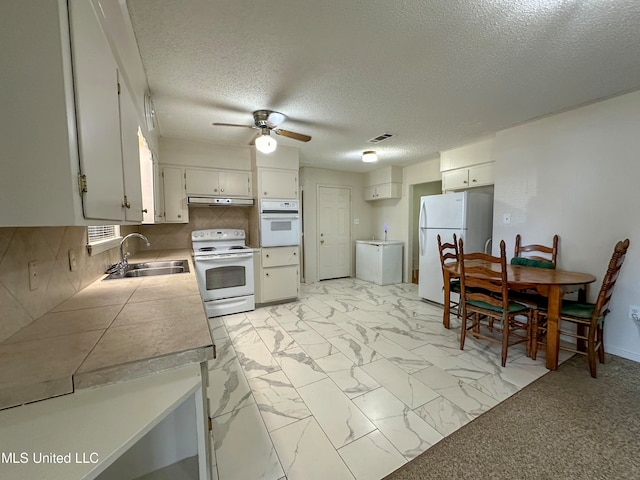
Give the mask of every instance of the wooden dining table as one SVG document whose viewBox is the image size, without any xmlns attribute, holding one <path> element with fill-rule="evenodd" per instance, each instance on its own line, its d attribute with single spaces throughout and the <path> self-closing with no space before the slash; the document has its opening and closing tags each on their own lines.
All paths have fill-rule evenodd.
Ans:
<svg viewBox="0 0 640 480">
<path fill-rule="evenodd" d="M 546 353 L 546 367 L 551 370 L 557 370 L 558 364 L 559 342 L 560 338 L 559 327 L 559 318 L 562 305 L 563 287 L 570 285 L 587 285 L 595 281 L 596 277 L 588 273 L 575 272 L 556 269 L 549 269 L 515 265 L 507 264 L 507 281 L 509 289 L 514 290 L 535 289 L 539 293 L 547 298 L 547 330 Z M 448 300 L 450 293 L 449 289 L 451 278 L 460 277 L 459 263 L 446 264 L 443 270 L 444 284 L 444 298 Z M 443 325 L 449 329 L 450 306 L 448 301 L 444 301 Z M 500 271 L 500 265 L 474 260 L 467 264 L 481 264 L 496 271 Z M 482 279 L 482 273 L 472 275 Z"/>
</svg>

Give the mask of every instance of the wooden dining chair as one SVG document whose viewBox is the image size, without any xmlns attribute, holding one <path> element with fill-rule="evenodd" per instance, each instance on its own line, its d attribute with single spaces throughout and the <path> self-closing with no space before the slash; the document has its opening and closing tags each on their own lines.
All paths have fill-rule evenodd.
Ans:
<svg viewBox="0 0 640 480">
<path fill-rule="evenodd" d="M 462 323 L 459 349 L 464 350 L 465 339 L 468 331 L 474 337 L 502 344 L 501 364 L 503 368 L 506 364 L 508 348 L 519 343 L 525 343 L 527 356 L 529 354 L 532 317 L 532 312 L 530 308 L 510 300 L 507 279 L 505 244 L 502 240 L 500 246 L 500 258 L 484 253 L 464 253 L 463 240 L 460 238 L 458 250 L 460 267 Z M 500 336 L 494 335 L 495 330 Z"/>
<path fill-rule="evenodd" d="M 443 277 L 444 280 L 444 266 L 449 263 L 454 263 L 458 261 L 458 252 L 457 237 L 455 233 L 453 235 L 453 243 L 442 243 L 440 235 L 437 235 L 437 240 L 441 265 Z M 450 311 L 455 310 L 457 318 L 460 318 L 460 314 L 459 301 L 453 300 L 451 294 L 453 291 L 459 298 L 460 292 L 460 278 L 451 278 L 450 283 L 449 298 L 444 298 L 443 302 L 449 302 L 450 307 Z M 448 319 L 445 319 L 443 323 L 447 324 Z"/>
<path fill-rule="evenodd" d="M 554 235 L 552 241 L 552 245 L 548 246 L 537 244 L 521 245 L 522 238 L 520 234 L 517 234 L 515 240 L 514 256 L 510 262 L 513 265 L 518 265 L 539 268 L 544 268 L 555 269 L 557 264 L 557 260 L 559 239 L 559 235 Z M 547 304 L 547 298 L 540 294 L 534 289 L 523 289 L 515 291 L 510 290 L 512 300 L 519 302 L 528 307 L 534 309 Z"/>
<path fill-rule="evenodd" d="M 521 245 L 521 235 L 517 233 L 515 240 L 514 256 L 511 262 L 512 264 L 530 266 L 542 268 L 556 268 L 557 263 L 558 247 L 559 239 L 558 235 L 554 235 L 552 242 L 552 246 L 547 246 L 539 244 Z"/>
<path fill-rule="evenodd" d="M 559 322 L 560 335 L 564 335 L 575 338 L 577 344 L 586 342 L 586 353 L 579 348 L 574 348 L 561 344 L 559 348 L 576 353 L 587 355 L 589 369 L 592 377 L 596 378 L 597 365 L 596 360 L 596 354 L 600 363 L 604 363 L 605 357 L 603 334 L 604 320 L 609 312 L 608 306 L 615 285 L 629 246 L 629 238 L 616 244 L 603 279 L 602 285 L 595 303 L 568 301 L 563 301 Z M 545 309 L 537 309 L 534 314 L 532 330 L 532 339 L 531 356 L 534 360 L 537 354 L 538 344 L 545 344 L 546 334 L 547 313 Z M 565 322 L 576 325 L 576 332 L 562 329 Z"/>
</svg>

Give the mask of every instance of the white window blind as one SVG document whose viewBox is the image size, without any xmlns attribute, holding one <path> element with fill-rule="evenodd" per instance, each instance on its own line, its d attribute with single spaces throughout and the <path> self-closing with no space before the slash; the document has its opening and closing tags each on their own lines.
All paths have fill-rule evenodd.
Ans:
<svg viewBox="0 0 640 480">
<path fill-rule="evenodd" d="M 88 238 L 87 245 L 90 256 L 91 255 L 99 253 L 115 247 L 119 244 L 120 238 L 120 225 L 103 225 L 101 226 L 88 226 Z"/>
</svg>

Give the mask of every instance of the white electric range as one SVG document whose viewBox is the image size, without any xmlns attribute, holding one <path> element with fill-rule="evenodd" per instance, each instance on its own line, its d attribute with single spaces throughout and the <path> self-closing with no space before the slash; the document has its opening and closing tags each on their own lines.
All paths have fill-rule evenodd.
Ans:
<svg viewBox="0 0 640 480">
<path fill-rule="evenodd" d="M 245 245 L 245 231 L 237 229 L 210 229 L 193 231 L 191 235 L 196 276 L 206 312 L 208 318 L 254 310 L 255 308 L 253 250 Z"/>
</svg>

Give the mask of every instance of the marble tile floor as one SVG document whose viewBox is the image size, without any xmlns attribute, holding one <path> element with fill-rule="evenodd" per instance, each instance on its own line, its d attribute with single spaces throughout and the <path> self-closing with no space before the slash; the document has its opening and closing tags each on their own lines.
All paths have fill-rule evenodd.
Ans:
<svg viewBox="0 0 640 480">
<path fill-rule="evenodd" d="M 301 285 L 301 296 L 296 302 L 260 308 L 255 311 L 209 319 L 217 350 L 217 359 L 210 362 L 208 391 L 213 422 L 214 480 L 312 480 L 339 479 L 379 480 L 547 372 L 543 353 L 534 361 L 526 357 L 523 344 L 510 348 L 506 369 L 500 366 L 500 346 L 468 337 L 463 352 L 459 348 L 459 324 L 453 319 L 451 331 L 442 327 L 442 308 L 419 300 L 415 284 L 379 286 L 356 279 L 348 278 Z M 572 356 L 561 351 L 560 362 Z"/>
</svg>

